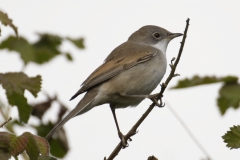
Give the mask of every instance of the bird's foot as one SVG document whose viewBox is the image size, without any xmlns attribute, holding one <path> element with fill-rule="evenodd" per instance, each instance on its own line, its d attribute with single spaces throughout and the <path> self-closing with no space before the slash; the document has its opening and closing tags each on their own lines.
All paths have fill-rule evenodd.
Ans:
<svg viewBox="0 0 240 160">
<path fill-rule="evenodd" d="M 120 132 L 118 132 L 118 134 L 122 144 L 122 147 L 123 149 L 129 146 L 129 144 L 127 142 L 128 140 L 131 141 L 133 140 L 131 138 L 127 138 L 126 140 L 126 136 L 125 136 Z M 130 137 L 138 133 L 138 131 L 133 132 L 135 131 L 131 132 L 129 135 Z"/>
<path fill-rule="evenodd" d="M 165 105 L 166 104 L 162 102 L 162 97 L 164 96 L 162 96 L 159 98 L 160 102 L 160 104 L 159 104 L 157 99 L 158 99 L 159 94 L 154 94 L 153 95 L 149 95 L 146 97 L 150 99 L 151 101 L 152 99 L 152 103 L 153 102 L 159 107 L 164 107 Z"/>
<path fill-rule="evenodd" d="M 129 146 L 127 142 L 127 140 L 124 135 L 120 132 L 118 132 L 118 135 L 121 141 L 122 145 L 122 147 L 123 149 Z"/>
</svg>

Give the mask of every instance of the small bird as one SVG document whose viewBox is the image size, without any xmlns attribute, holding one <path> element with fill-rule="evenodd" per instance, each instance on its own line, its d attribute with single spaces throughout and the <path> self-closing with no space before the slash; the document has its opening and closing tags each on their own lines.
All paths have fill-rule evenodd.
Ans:
<svg viewBox="0 0 240 160">
<path fill-rule="evenodd" d="M 117 47 L 108 55 L 103 64 L 96 69 L 82 84 L 80 89 L 74 94 L 70 100 L 74 99 L 80 94 L 86 92 L 85 96 L 80 101 L 74 109 L 50 131 L 46 137 L 47 140 L 70 119 L 78 115 L 80 115 L 88 111 L 97 106 L 108 103 L 110 106 L 115 122 L 118 131 L 118 135 L 121 140 L 123 148 L 127 146 L 127 143 L 119 128 L 115 112 L 115 108 L 125 108 L 131 106 L 137 106 L 143 99 L 148 98 L 149 94 L 155 89 L 162 79 L 166 71 L 167 66 L 166 51 L 168 44 L 171 40 L 182 35 L 181 33 L 172 33 L 161 27 L 151 25 L 147 25 L 134 32 L 128 39 L 128 40 Z"/>
</svg>

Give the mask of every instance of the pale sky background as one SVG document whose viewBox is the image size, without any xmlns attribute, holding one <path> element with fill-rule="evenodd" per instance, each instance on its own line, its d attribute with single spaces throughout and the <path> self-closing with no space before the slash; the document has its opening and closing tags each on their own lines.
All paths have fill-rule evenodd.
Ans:
<svg viewBox="0 0 240 160">
<path fill-rule="evenodd" d="M 195 74 L 223 76 L 228 75 L 240 76 L 240 66 L 239 62 L 240 56 L 239 48 L 240 44 L 240 1 L 234 0 L 223 1 L 217 0 L 203 0 L 199 1 L 189 0 L 173 0 L 161 1 L 145 0 L 131 1 L 123 0 L 119 1 L 113 0 L 98 1 L 88 0 L 54 0 L 50 1 L 12 0 L 0 0 L 0 10 L 7 12 L 19 29 L 19 34 L 34 42 L 37 38 L 36 32 L 43 33 L 47 32 L 76 38 L 81 36 L 85 38 L 86 49 L 81 51 L 67 41 L 61 49 L 73 53 L 74 63 L 69 63 L 63 56 L 41 66 L 30 63 L 24 71 L 30 76 L 42 75 L 43 81 L 42 87 L 52 95 L 56 94 L 70 109 L 74 108 L 82 96 L 70 102 L 68 100 L 79 88 L 81 84 L 93 70 L 101 64 L 109 53 L 120 44 L 127 40 L 131 33 L 145 25 L 158 25 L 172 32 L 184 32 L 186 18 L 190 18 L 190 26 L 182 58 L 176 72 L 182 75 L 171 81 L 170 86 L 174 85 L 177 81 L 186 77 L 191 77 Z M 215 84 L 180 90 L 166 90 L 163 100 L 171 105 L 181 117 L 207 151 L 213 160 L 238 160 L 240 156 L 240 150 L 230 150 L 226 148 L 221 137 L 231 126 L 240 124 L 240 110 L 231 109 L 222 117 L 216 105 L 217 92 L 222 84 Z M 154 155 L 160 160 L 199 160 L 206 157 L 190 138 L 167 107 L 155 108 L 139 128 L 139 133 L 132 137 L 133 141 L 129 143 L 129 147 L 121 151 L 115 160 L 146 160 L 148 156 Z M 94 109 L 87 113 L 71 120 L 65 126 L 69 139 L 70 151 L 63 160 L 78 160 L 83 159 L 93 160 L 108 157 L 119 141 L 113 118 L 108 104 Z M 146 110 L 151 102 L 145 99 L 137 108 L 120 109 L 116 111 L 121 131 L 125 134 Z M 0 51 L 0 72 L 20 71 L 23 65 L 19 60 L 19 54 L 7 54 L 10 52 Z M 175 38 L 169 45 L 167 51 L 168 62 L 177 55 L 180 44 L 181 38 Z M 0 42 L 13 32 L 11 28 L 1 26 L 2 32 Z M 52 115 L 58 106 L 54 106 L 43 119 L 57 120 Z M 38 98 L 34 99 L 30 94 L 26 93 L 32 103 L 46 99 L 42 93 Z M 33 131 L 32 130 L 18 130 L 19 135 L 26 131 Z M 1 96 L 4 89 L 0 88 Z M 160 87 L 153 92 L 158 92 Z M 15 108 L 13 115 L 17 113 Z M 167 76 L 169 71 L 168 67 Z"/>
</svg>

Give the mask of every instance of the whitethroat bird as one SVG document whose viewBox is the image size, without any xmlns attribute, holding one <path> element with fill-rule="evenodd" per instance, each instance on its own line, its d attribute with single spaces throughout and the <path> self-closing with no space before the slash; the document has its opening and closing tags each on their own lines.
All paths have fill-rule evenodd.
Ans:
<svg viewBox="0 0 240 160">
<path fill-rule="evenodd" d="M 74 99 L 80 94 L 86 92 L 85 96 L 80 101 L 75 108 L 52 129 L 46 137 L 48 139 L 70 119 L 78 115 L 80 115 L 88 111 L 97 106 L 108 103 L 110 106 L 118 132 L 119 137 L 121 140 L 123 148 L 127 146 L 127 143 L 119 128 L 115 112 L 115 108 L 125 108 L 131 106 L 137 106 L 144 98 L 148 98 L 150 93 L 155 89 L 162 79 L 166 71 L 167 64 L 166 55 L 166 50 L 169 42 L 173 39 L 182 35 L 181 33 L 172 33 L 160 27 L 151 25 L 147 25 L 134 32 L 128 39 L 128 40 L 117 47 L 108 55 L 103 64 L 96 69 L 82 84 L 81 88 L 74 94 L 70 100 Z"/>
</svg>

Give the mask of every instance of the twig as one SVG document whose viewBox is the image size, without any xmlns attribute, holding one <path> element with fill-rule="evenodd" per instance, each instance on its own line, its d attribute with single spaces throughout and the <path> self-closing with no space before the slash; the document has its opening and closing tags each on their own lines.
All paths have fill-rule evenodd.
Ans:
<svg viewBox="0 0 240 160">
<path fill-rule="evenodd" d="M 171 71 L 165 83 L 162 83 L 161 88 L 161 90 L 157 97 L 159 99 L 161 99 L 166 88 L 171 79 L 176 76 L 175 73 L 176 68 L 179 62 L 183 49 L 187 35 L 187 32 L 189 24 L 190 19 L 188 18 L 186 22 L 186 26 L 183 37 L 179 51 L 179 52 L 176 60 L 173 65 L 172 63 L 174 60 L 174 59 L 171 61 Z M 152 110 L 156 104 L 154 103 L 153 102 L 150 106 L 142 116 L 130 130 L 125 136 L 126 141 L 128 139 L 132 140 L 130 138 L 130 137 L 137 133 L 137 129 L 144 120 Z M 103 158 L 106 160 L 112 160 L 117 156 L 120 151 L 122 147 L 122 143 L 120 141 L 119 143 L 108 158 Z"/>
<path fill-rule="evenodd" d="M 10 117 L 9 118 L 9 119 L 4 122 L 0 125 L 0 129 L 1 128 L 7 123 L 13 119 Z"/>
<path fill-rule="evenodd" d="M 167 105 L 167 109 L 168 107 L 171 112 L 180 123 L 184 129 L 188 134 L 190 137 L 198 147 L 205 155 L 207 159 L 205 160 L 211 160 L 210 156 L 206 150 L 205 149 L 200 143 L 191 131 L 184 122 L 181 118 L 176 112 L 173 108 L 168 102 Z"/>
</svg>

